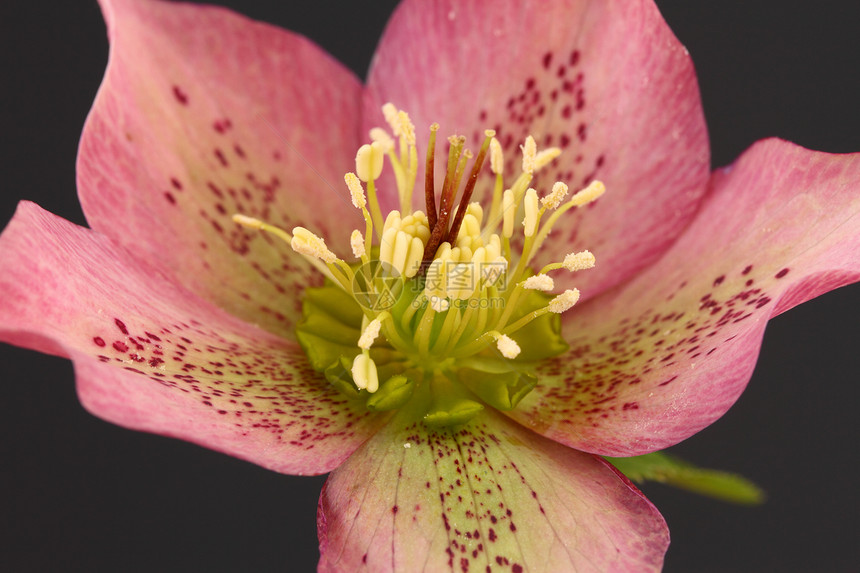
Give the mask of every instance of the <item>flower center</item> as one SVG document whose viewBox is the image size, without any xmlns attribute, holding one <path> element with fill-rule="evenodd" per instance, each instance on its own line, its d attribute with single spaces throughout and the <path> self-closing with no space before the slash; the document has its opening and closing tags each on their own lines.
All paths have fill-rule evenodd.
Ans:
<svg viewBox="0 0 860 573">
<path fill-rule="evenodd" d="M 363 214 L 366 229 L 353 231 L 350 242 L 355 262 L 351 264 L 331 252 L 323 239 L 299 226 L 290 233 L 242 215 L 234 215 L 235 222 L 279 235 L 328 278 L 324 287 L 306 289 L 297 336 L 312 365 L 350 399 L 363 401 L 369 410 L 382 411 L 410 407 L 429 425 L 463 424 L 488 405 L 503 410 L 512 409 L 537 383 L 533 368 L 538 361 L 564 352 L 567 347 L 560 335 L 560 314 L 573 307 L 580 295 L 575 288 L 555 295 L 551 272 L 563 269 L 573 272 L 593 267 L 595 257 L 588 251 L 573 253 L 534 272 L 529 265 L 563 212 L 594 202 L 605 190 L 597 180 L 568 199 L 568 186 L 557 181 L 543 198 L 530 185 L 536 172 L 560 155 L 558 147 L 539 151 L 531 135 L 522 144 L 522 169 L 509 187 L 505 185 L 503 152 L 494 132 L 488 130 L 476 156 L 466 148 L 464 136 L 449 136 L 447 164 L 438 194 L 435 176 L 437 124 L 431 125 L 425 167 L 425 211 L 411 210 L 419 166 L 414 126 L 406 113 L 387 103 L 382 109 L 393 136 L 379 127 L 370 131 L 371 142 L 357 151 L 355 173 L 346 173 L 345 181 L 354 205 Z M 383 217 L 375 190 L 387 156 L 396 180 L 400 207 Z M 470 199 L 488 155 L 494 182 L 489 210 Z M 522 237 L 514 231 L 519 221 Z"/>
</svg>

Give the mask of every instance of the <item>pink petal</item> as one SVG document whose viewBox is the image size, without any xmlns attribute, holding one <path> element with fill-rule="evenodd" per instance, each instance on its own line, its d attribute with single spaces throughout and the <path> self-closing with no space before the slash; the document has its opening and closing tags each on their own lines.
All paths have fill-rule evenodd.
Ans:
<svg viewBox="0 0 860 573">
<path fill-rule="evenodd" d="M 574 190 L 594 178 L 605 181 L 608 195 L 584 213 L 564 217 L 538 263 L 560 259 L 568 252 L 588 248 L 602 257 L 600 269 L 576 279 L 586 297 L 619 283 L 655 260 L 673 241 L 693 215 L 707 184 L 709 164 L 709 145 L 694 70 L 686 50 L 677 41 L 650 0 L 611 0 L 543 3 L 506 0 L 491 2 L 426 2 L 406 0 L 395 13 L 383 37 L 369 76 L 365 110 L 365 128 L 382 123 L 378 105 L 389 100 L 414 116 L 420 139 L 431 122 L 440 122 L 440 134 L 463 133 L 475 149 L 485 128 L 495 128 L 505 149 L 509 170 L 521 162 L 519 147 L 527 133 L 535 136 L 539 146 L 561 146 L 565 153 L 538 178 L 539 193 L 548 193 L 554 180 L 567 181 Z"/>
<path fill-rule="evenodd" d="M 79 228 L 29 203 L 22 203 L 0 240 L 0 340 L 73 359 L 81 401 L 92 413 L 126 427 L 181 438 L 287 473 L 323 473 L 335 467 L 366 439 L 380 422 L 354 407 L 309 367 L 299 346 L 237 319 L 168 280 L 156 267 L 145 265 L 101 235 Z"/>
<path fill-rule="evenodd" d="M 802 302 L 860 278 L 860 155 L 833 155 L 809 151 L 789 143 L 773 139 L 757 143 L 732 166 L 713 174 L 710 194 L 697 218 L 666 256 L 628 285 L 573 311 L 565 326 L 572 351 L 544 367 L 537 388 L 510 415 L 545 436 L 590 452 L 619 456 L 642 454 L 675 444 L 714 422 L 735 402 L 752 374 L 767 320 Z"/>
<path fill-rule="evenodd" d="M 399 417 L 356 452 L 345 464 L 332 473 L 322 492 L 318 517 L 321 557 L 319 571 L 619 571 L 652 571 L 660 568 L 668 542 L 668 532 L 661 516 L 640 492 L 601 459 L 565 447 L 537 435 L 492 412 L 462 428 L 431 431 L 424 425 Z"/>
<path fill-rule="evenodd" d="M 301 314 L 298 294 L 313 278 L 308 266 L 284 244 L 233 223 L 230 216 L 238 212 L 289 229 L 298 224 L 326 235 L 335 251 L 347 249 L 351 218 L 360 221 L 343 184 L 343 173 L 354 168 L 361 86 L 355 77 L 308 40 L 265 24 L 251 21 L 220 8 L 141 0 L 102 0 L 111 40 L 111 51 L 107 73 L 83 132 L 78 163 L 78 182 L 81 201 L 90 225 L 143 259 L 157 263 L 179 283 L 225 309 L 284 336 L 293 336 L 292 326 Z"/>
</svg>

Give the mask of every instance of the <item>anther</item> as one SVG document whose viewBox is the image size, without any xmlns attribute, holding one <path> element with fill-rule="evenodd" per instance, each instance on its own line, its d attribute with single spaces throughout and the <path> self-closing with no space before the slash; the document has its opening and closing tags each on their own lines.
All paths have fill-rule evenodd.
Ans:
<svg viewBox="0 0 860 573">
<path fill-rule="evenodd" d="M 524 218 L 523 222 L 524 228 L 524 235 L 527 237 L 532 237 L 536 233 L 538 222 L 538 198 L 536 190 L 532 188 L 529 188 L 526 193 L 524 200 Z"/>
<path fill-rule="evenodd" d="M 544 207 L 548 209 L 556 209 L 567 194 L 569 189 L 568 185 L 562 182 L 556 182 L 553 186 L 550 194 L 542 198 L 541 197 L 541 202 Z"/>
<path fill-rule="evenodd" d="M 491 170 L 494 174 L 499 175 L 503 174 L 504 168 L 504 160 L 501 146 L 498 140 L 494 136 L 490 143 L 490 162 Z"/>
<path fill-rule="evenodd" d="M 354 257 L 355 256 L 358 260 L 366 255 L 365 241 L 364 237 L 360 231 L 356 229 L 352 233 L 350 237 L 350 243 Z"/>
<path fill-rule="evenodd" d="M 380 176 L 383 168 L 384 154 L 383 147 L 380 143 L 374 142 L 370 144 L 365 144 L 360 147 L 355 157 L 356 171 L 358 178 L 365 182 L 378 179 Z"/>
<path fill-rule="evenodd" d="M 520 354 L 521 350 L 518 344 L 512 339 L 506 335 L 502 334 L 496 338 L 496 344 L 499 351 L 506 359 L 514 359 Z"/>
<path fill-rule="evenodd" d="M 364 329 L 358 341 L 358 347 L 364 350 L 369 350 L 375 340 L 379 335 L 381 327 L 381 321 L 378 317 L 370 321 Z"/>
<path fill-rule="evenodd" d="M 354 173 L 350 172 L 345 174 L 344 179 L 347 186 L 350 192 L 352 203 L 357 209 L 363 209 L 366 205 L 366 199 L 365 194 L 358 176 Z M 366 148 L 370 146 L 362 146 Z M 356 162 L 358 165 L 358 158 Z"/>
<path fill-rule="evenodd" d="M 600 181 L 594 181 L 585 188 L 579 191 L 570 198 L 570 203 L 577 207 L 585 205 L 592 202 L 601 196 L 605 191 L 605 185 Z"/>
<path fill-rule="evenodd" d="M 536 290 L 547 292 L 554 290 L 554 281 L 549 275 L 543 274 L 539 274 L 527 278 L 523 283 L 523 288 L 527 289 Z"/>
<path fill-rule="evenodd" d="M 324 240 L 305 228 L 301 227 L 295 227 L 292 232 L 293 237 L 290 244 L 295 252 L 317 258 L 329 264 L 334 263 L 337 259 L 336 255 L 331 251 L 327 247 Z"/>
<path fill-rule="evenodd" d="M 590 251 L 585 250 L 577 253 L 571 253 L 565 256 L 562 266 L 569 271 L 574 272 L 581 270 L 589 269 L 595 266 L 596 259 Z"/>
<path fill-rule="evenodd" d="M 541 151 L 536 154 L 535 161 L 535 171 L 539 170 L 547 165 L 562 154 L 561 148 L 553 147 Z"/>
<path fill-rule="evenodd" d="M 536 169 L 536 156 L 537 154 L 536 143 L 533 137 L 529 134 L 521 148 L 523 156 L 522 163 L 522 172 L 530 175 L 533 174 Z"/>
<path fill-rule="evenodd" d="M 377 392 L 379 385 L 377 369 L 375 362 L 365 353 L 360 353 L 354 359 L 351 371 L 355 385 L 360 389 L 365 389 L 370 393 Z"/>
<path fill-rule="evenodd" d="M 549 311 L 555 313 L 560 314 L 572 308 L 578 301 L 580 297 L 580 293 L 578 289 L 568 289 L 550 301 L 548 308 Z"/>
</svg>

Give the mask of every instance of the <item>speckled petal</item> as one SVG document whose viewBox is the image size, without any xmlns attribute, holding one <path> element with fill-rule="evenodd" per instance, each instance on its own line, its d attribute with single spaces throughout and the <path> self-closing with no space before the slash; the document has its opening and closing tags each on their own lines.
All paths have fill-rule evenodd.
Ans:
<svg viewBox="0 0 860 573">
<path fill-rule="evenodd" d="M 331 475 L 321 495 L 318 521 L 321 549 L 320 572 L 467 571 L 550 572 L 565 571 L 592 572 L 659 571 L 668 542 L 668 532 L 661 516 L 636 488 L 601 459 L 546 440 L 495 413 L 487 413 L 461 428 L 432 431 L 422 424 L 395 419 Z"/>
<path fill-rule="evenodd" d="M 617 456 L 641 454 L 675 444 L 714 422 L 735 402 L 751 376 L 768 319 L 815 296 L 860 279 L 860 155 L 834 155 L 812 152 L 778 139 L 756 143 L 734 165 L 714 173 L 711 192 L 695 221 L 666 256 L 631 283 L 572 311 L 565 330 L 572 350 L 542 367 L 538 387 L 509 415 L 544 435 L 585 451 Z"/>
<path fill-rule="evenodd" d="M 326 236 L 335 251 L 349 253 L 349 217 L 359 218 L 342 183 L 343 173 L 352 169 L 357 142 L 361 86 L 355 77 L 307 39 L 262 23 L 256 23 L 221 8 L 145 0 L 101 0 L 112 46 L 106 75 L 84 129 L 78 161 L 78 187 L 83 208 L 90 225 L 148 262 L 157 263 L 180 283 L 223 308 L 282 336 L 293 337 L 292 326 L 301 315 L 299 292 L 314 279 L 308 265 L 284 243 L 232 223 L 231 216 L 238 212 L 289 229 L 298 224 Z"/>
<path fill-rule="evenodd" d="M 309 367 L 299 346 L 237 319 L 168 280 L 158 268 L 137 262 L 123 249 L 98 233 L 77 227 L 29 203 L 22 203 L 0 240 L 0 340 L 73 359 L 75 366 L 79 395 L 85 407 L 98 416 L 127 427 L 185 439 L 282 472 L 300 474 L 323 473 L 339 465 L 380 423 L 354 407 Z"/>
<path fill-rule="evenodd" d="M 536 263 L 559 260 L 567 253 L 587 248 L 599 255 L 599 267 L 575 278 L 586 299 L 626 279 L 661 256 L 693 215 L 706 188 L 709 171 L 709 147 L 696 79 L 688 53 L 674 37 L 651 0 L 575 0 L 548 3 L 537 0 L 502 0 L 469 2 L 405 0 L 395 14 L 384 35 L 369 76 L 365 110 L 365 127 L 381 123 L 378 106 L 387 99 L 412 114 L 419 134 L 423 134 L 432 121 L 439 121 L 442 134 L 462 133 L 476 150 L 485 128 L 495 128 L 504 147 L 508 173 L 521 164 L 520 145 L 528 133 L 534 135 L 540 148 L 559 145 L 565 153 L 538 176 L 533 186 L 548 194 L 554 181 L 563 180 L 575 190 L 595 177 L 606 182 L 607 194 L 585 211 L 563 218 Z M 483 179 L 485 197 L 492 178 L 488 172 Z"/>
</svg>

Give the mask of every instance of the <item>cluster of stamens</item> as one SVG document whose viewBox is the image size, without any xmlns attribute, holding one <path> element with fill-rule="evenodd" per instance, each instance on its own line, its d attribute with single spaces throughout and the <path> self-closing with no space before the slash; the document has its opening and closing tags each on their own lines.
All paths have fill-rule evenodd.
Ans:
<svg viewBox="0 0 860 573">
<path fill-rule="evenodd" d="M 592 202 L 605 191 L 598 180 L 568 198 L 568 185 L 557 181 L 543 198 L 530 186 L 535 174 L 561 154 L 557 147 L 539 151 L 531 135 L 522 143 L 522 169 L 509 188 L 505 186 L 503 152 L 494 132 L 489 129 L 477 155 L 465 148 L 465 137 L 450 136 L 445 176 L 437 195 L 435 160 L 437 124 L 431 126 L 425 166 L 425 211 L 413 209 L 413 195 L 418 173 L 418 154 L 414 126 L 406 113 L 387 103 L 382 109 L 392 134 L 381 128 L 370 130 L 371 143 L 361 146 L 356 155 L 356 170 L 344 178 L 354 206 L 364 215 L 364 229 L 352 231 L 350 246 L 356 262 L 348 263 L 329 249 L 324 240 L 303 227 L 296 227 L 290 233 L 238 214 L 233 220 L 246 226 L 276 233 L 325 275 L 340 290 L 360 308 L 361 324 L 343 325 L 348 331 L 361 333 L 350 351 L 336 336 L 311 326 L 308 317 L 298 328 L 299 338 L 318 370 L 350 397 L 364 399 L 370 410 L 387 410 L 415 403 L 428 424 L 451 424 L 465 422 L 487 403 L 503 410 L 514 406 L 536 383 L 528 364 L 548 356 L 541 339 L 524 353 L 516 334 L 532 327 L 531 338 L 559 337 L 558 315 L 570 309 L 580 297 L 576 288 L 551 296 L 555 286 L 550 272 L 563 269 L 573 272 L 593 267 L 596 259 L 587 251 L 568 254 L 562 261 L 551 263 L 534 273 L 529 266 L 562 213 Z M 383 217 L 376 193 L 386 156 L 395 176 L 400 208 Z M 494 180 L 491 203 L 487 211 L 471 198 L 488 155 Z M 519 223 L 523 238 L 514 237 Z M 561 343 L 545 347 L 558 349 Z"/>
</svg>

